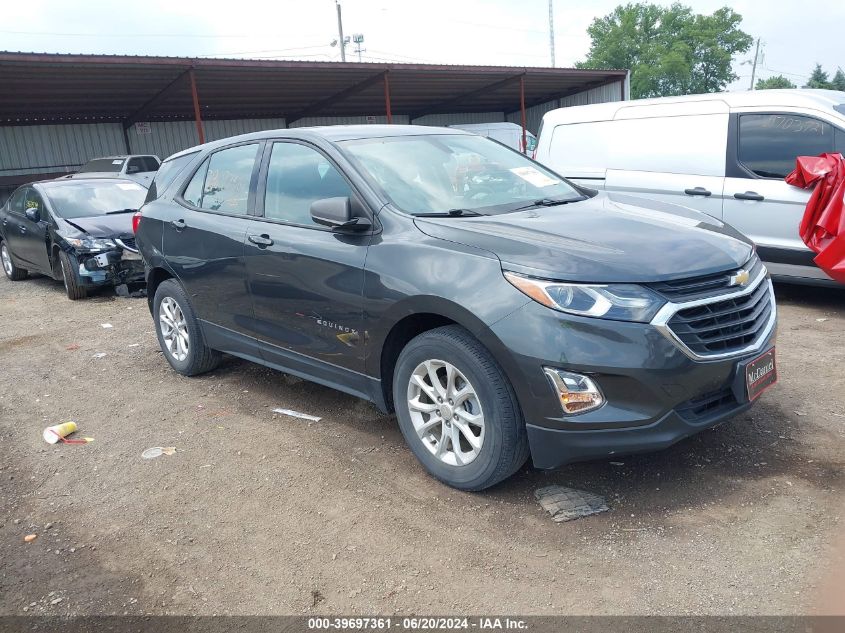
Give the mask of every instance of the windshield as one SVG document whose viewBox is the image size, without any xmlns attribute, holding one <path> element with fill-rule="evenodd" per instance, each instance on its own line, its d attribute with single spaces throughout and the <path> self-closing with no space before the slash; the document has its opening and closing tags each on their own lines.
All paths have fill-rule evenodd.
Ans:
<svg viewBox="0 0 845 633">
<path fill-rule="evenodd" d="M 130 182 L 111 182 L 105 181 L 101 183 L 79 182 L 68 180 L 60 184 L 45 188 L 54 212 L 58 216 L 68 219 L 104 215 L 114 211 L 138 210 L 144 201 L 147 190 L 141 185 Z"/>
<path fill-rule="evenodd" d="M 125 161 L 124 159 L 118 159 L 104 158 L 102 159 L 95 159 L 88 162 L 80 169 L 78 173 L 103 172 L 120 172 L 121 169 Z"/>
<path fill-rule="evenodd" d="M 555 174 L 532 162 L 520 154 L 489 139 L 472 135 L 432 135 L 363 139 L 341 142 L 347 154 L 397 208 L 414 215 L 447 212 L 457 209 L 485 214 L 512 210 L 540 200 L 576 201 L 584 196 Z"/>
</svg>

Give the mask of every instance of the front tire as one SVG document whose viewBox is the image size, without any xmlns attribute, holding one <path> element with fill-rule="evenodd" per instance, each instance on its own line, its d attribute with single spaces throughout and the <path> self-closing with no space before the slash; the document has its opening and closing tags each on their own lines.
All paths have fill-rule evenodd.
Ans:
<svg viewBox="0 0 845 633">
<path fill-rule="evenodd" d="M 7 278 L 13 281 L 17 281 L 25 279 L 28 275 L 28 271 L 15 265 L 11 257 L 11 254 L 5 241 L 0 241 L 0 260 Z"/>
<path fill-rule="evenodd" d="M 87 297 L 87 289 L 79 283 L 78 277 L 75 271 L 75 267 L 69 255 L 62 250 L 59 254 L 60 265 L 64 287 L 67 295 L 70 300 L 79 300 Z"/>
<path fill-rule="evenodd" d="M 514 474 L 526 462 L 529 452 L 525 424 L 511 384 L 489 351 L 466 330 L 459 326 L 446 326 L 423 333 L 410 341 L 400 354 L 394 373 L 393 395 L 399 426 L 411 450 L 429 473 L 448 485 L 462 490 L 477 491 L 490 487 Z"/>
<path fill-rule="evenodd" d="M 220 364 L 221 354 L 206 345 L 201 328 L 186 294 L 180 284 L 172 278 L 162 282 L 156 290 L 153 305 L 157 336 L 164 356 L 176 372 L 186 376 L 193 376 L 211 371 Z"/>
</svg>

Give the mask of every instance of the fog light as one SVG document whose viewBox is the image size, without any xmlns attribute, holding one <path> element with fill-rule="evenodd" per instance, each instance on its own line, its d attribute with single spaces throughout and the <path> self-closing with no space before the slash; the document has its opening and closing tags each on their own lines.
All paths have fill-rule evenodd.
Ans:
<svg viewBox="0 0 845 633">
<path fill-rule="evenodd" d="M 569 414 L 583 413 L 598 408 L 604 403 L 604 399 L 598 387 L 591 378 L 584 375 L 552 368 L 544 368 L 544 371 L 550 380 L 559 398 L 564 413 Z"/>
</svg>

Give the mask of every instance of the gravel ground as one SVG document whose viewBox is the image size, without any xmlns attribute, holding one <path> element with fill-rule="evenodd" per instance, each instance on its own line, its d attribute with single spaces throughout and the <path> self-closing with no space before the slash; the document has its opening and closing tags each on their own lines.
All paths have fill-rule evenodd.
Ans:
<svg viewBox="0 0 845 633">
<path fill-rule="evenodd" d="M 311 613 L 718 614 L 796 614 L 816 612 L 840 560 L 845 473 L 845 292 L 780 285 L 779 383 L 751 412 L 657 454 L 573 465 L 551 473 L 527 469 L 486 493 L 461 494 L 429 478 L 406 449 L 395 422 L 369 404 L 322 387 L 231 358 L 210 375 L 188 379 L 173 373 L 160 354 L 145 301 L 101 294 L 85 301 L 68 302 L 58 283 L 40 277 L 15 284 L 2 277 L 0 289 L 0 614 L 307 614 Z M 604 495 L 611 511 L 567 523 L 555 523 L 534 499 L 534 490 L 554 483 Z M 44 426 L 74 419 L 92 444 L 48 446 L 40 436 Z M 276 406 L 323 416 L 317 423 L 274 414 Z M 143 461 L 140 453 L 152 446 L 176 446 L 176 454 Z"/>
</svg>

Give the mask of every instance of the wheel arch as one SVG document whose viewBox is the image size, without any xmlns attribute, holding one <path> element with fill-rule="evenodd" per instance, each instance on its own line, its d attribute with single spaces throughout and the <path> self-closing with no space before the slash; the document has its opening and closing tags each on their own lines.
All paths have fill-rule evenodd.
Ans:
<svg viewBox="0 0 845 633">
<path fill-rule="evenodd" d="M 153 309 L 153 304 L 157 287 L 163 282 L 168 279 L 176 279 L 175 275 L 167 269 L 161 266 L 154 266 L 148 270 L 146 277 L 147 283 L 147 296 L 148 306 L 152 315 Z"/>
<path fill-rule="evenodd" d="M 370 339 L 371 350 L 368 356 L 368 374 L 377 376 L 380 380 L 382 402 L 376 403 L 387 412 L 393 412 L 393 373 L 400 353 L 411 340 L 424 332 L 448 325 L 459 325 L 471 333 L 493 356 L 504 372 L 507 378 L 513 383 L 506 361 L 504 348 L 486 324 L 474 314 L 458 304 L 440 297 L 415 297 L 408 301 L 397 304 L 391 309 L 390 313 L 382 316 L 381 320 L 391 323 L 390 327 L 385 329 L 382 337 Z"/>
</svg>

